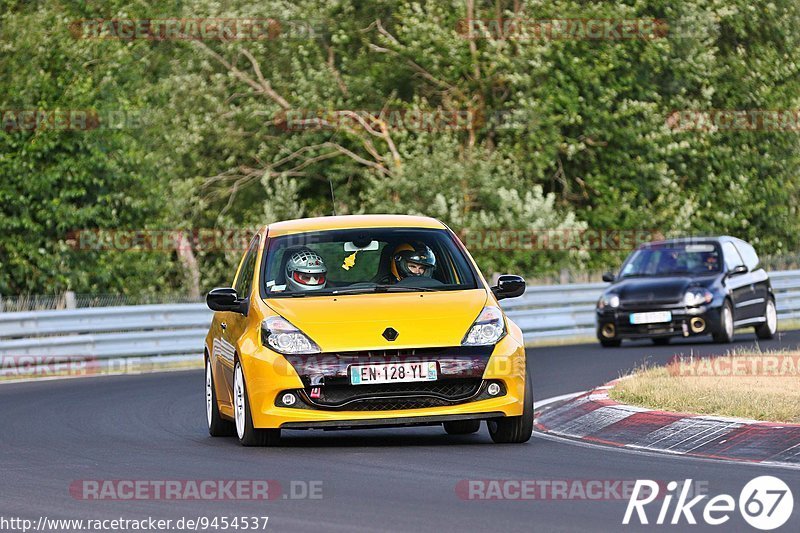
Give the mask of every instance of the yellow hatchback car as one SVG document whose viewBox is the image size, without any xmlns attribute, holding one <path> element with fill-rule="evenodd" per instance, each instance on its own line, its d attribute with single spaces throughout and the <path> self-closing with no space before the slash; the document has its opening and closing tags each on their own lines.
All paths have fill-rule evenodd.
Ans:
<svg viewBox="0 0 800 533">
<path fill-rule="evenodd" d="M 207 295 L 207 304 L 215 313 L 205 344 L 205 379 L 208 430 L 212 436 L 237 435 L 242 445 L 278 445 L 282 429 L 342 429 L 441 424 L 450 435 L 478 432 L 481 420 L 486 420 L 491 438 L 497 443 L 522 443 L 530 439 L 533 423 L 533 398 L 521 330 L 499 309 L 498 300 L 522 295 L 526 286 L 520 276 L 500 276 L 497 286 L 490 287 L 460 240 L 445 224 L 432 218 L 394 215 L 353 215 L 291 220 L 268 225 L 257 232 L 241 261 L 231 288 L 216 288 Z"/>
</svg>

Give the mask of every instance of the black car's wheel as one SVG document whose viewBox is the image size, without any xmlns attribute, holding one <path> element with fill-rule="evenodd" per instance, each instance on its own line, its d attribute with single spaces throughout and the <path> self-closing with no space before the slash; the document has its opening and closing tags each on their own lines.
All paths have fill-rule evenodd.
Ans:
<svg viewBox="0 0 800 533">
<path fill-rule="evenodd" d="M 621 339 L 608 340 L 604 339 L 600 339 L 600 343 L 602 347 L 606 348 L 615 347 L 619 347 L 621 344 Z"/>
<path fill-rule="evenodd" d="M 671 342 L 671 337 L 656 337 L 652 339 L 652 342 L 656 345 L 667 345 Z"/>
<path fill-rule="evenodd" d="M 533 427 L 533 395 L 531 379 L 526 371 L 523 414 L 520 416 L 504 417 L 487 420 L 487 424 L 491 438 L 496 443 L 523 443 L 528 441 L 532 435 Z"/>
<path fill-rule="evenodd" d="M 451 421 L 443 423 L 444 430 L 449 434 L 455 435 L 476 433 L 480 428 L 480 420 L 463 420 L 461 421 Z"/>
<path fill-rule="evenodd" d="M 237 360 L 234 371 L 234 378 L 233 393 L 236 433 L 241 444 L 245 446 L 274 446 L 278 444 L 280 439 L 280 429 L 257 429 L 253 427 L 252 419 L 245 381 L 240 363 Z"/>
<path fill-rule="evenodd" d="M 205 380 L 206 406 L 207 422 L 210 435 L 215 437 L 228 436 L 232 436 L 236 433 L 234 423 L 221 417 L 218 406 L 211 368 L 210 360 L 206 359 Z"/>
<path fill-rule="evenodd" d="M 777 330 L 777 312 L 774 300 L 769 297 L 765 309 L 765 322 L 755 328 L 755 333 L 759 339 L 772 339 Z"/>
<path fill-rule="evenodd" d="M 733 341 L 734 337 L 734 318 L 732 306 L 729 301 L 726 301 L 720 312 L 720 318 L 719 329 L 711 334 L 715 342 L 720 343 L 729 343 Z"/>
</svg>

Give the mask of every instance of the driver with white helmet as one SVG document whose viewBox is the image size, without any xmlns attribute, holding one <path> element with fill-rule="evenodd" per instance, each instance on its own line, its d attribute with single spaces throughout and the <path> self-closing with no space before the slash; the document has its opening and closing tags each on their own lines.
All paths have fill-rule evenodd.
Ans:
<svg viewBox="0 0 800 533">
<path fill-rule="evenodd" d="M 302 249 L 291 253 L 291 255 L 286 265 L 286 280 L 288 289 L 292 291 L 310 291 L 319 290 L 325 288 L 327 271 L 324 261 L 320 255 L 309 249 Z"/>
</svg>

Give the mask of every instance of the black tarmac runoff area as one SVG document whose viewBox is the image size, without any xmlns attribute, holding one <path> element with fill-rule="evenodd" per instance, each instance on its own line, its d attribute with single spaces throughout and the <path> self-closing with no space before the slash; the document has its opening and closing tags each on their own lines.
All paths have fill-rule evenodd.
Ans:
<svg viewBox="0 0 800 533">
<path fill-rule="evenodd" d="M 709 495 L 730 494 L 736 500 L 747 481 L 764 474 L 779 477 L 792 488 L 795 500 L 793 515 L 781 530 L 800 531 L 800 470 L 653 454 L 580 444 L 537 434 L 524 445 L 493 445 L 484 425 L 475 435 L 449 436 L 439 427 L 341 431 L 285 431 L 280 448 L 242 448 L 234 438 L 211 438 L 206 428 L 203 370 L 166 373 L 0 384 L 1 425 L 0 436 L 0 518 L 51 519 L 171 519 L 173 531 L 178 520 L 216 519 L 220 531 L 223 517 L 269 517 L 266 531 L 307 532 L 409 531 L 498 532 L 611 531 L 753 531 L 736 510 L 723 526 L 703 525 L 702 502 L 693 509 L 699 525 L 655 525 L 664 497 L 646 507 L 650 524 L 622 524 L 628 501 L 611 493 L 600 499 L 574 495 L 569 498 L 523 498 L 508 490 L 505 498 L 485 499 L 489 479 L 514 488 L 514 482 L 548 481 L 587 486 L 590 481 L 621 482 L 648 479 L 663 484 L 690 479 Z M 715 355 L 730 349 L 756 347 L 754 334 L 740 332 L 732 345 L 717 345 L 708 340 L 678 340 L 667 346 L 655 346 L 648 341 L 626 342 L 619 348 L 603 349 L 597 343 L 528 349 L 528 360 L 536 401 L 586 390 L 618 377 L 644 362 L 665 363 L 676 354 Z M 171 480 L 198 481 L 273 480 L 271 500 L 224 497 L 220 499 L 111 498 L 91 499 L 82 490 L 86 480 L 119 484 L 120 480 L 154 483 Z M 800 332 L 792 331 L 758 343 L 761 349 L 800 349 Z"/>
</svg>

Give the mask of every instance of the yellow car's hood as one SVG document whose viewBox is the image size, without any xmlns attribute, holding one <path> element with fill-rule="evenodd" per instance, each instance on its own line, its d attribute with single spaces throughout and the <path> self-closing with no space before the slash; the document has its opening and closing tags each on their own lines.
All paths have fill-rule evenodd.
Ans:
<svg viewBox="0 0 800 533">
<path fill-rule="evenodd" d="M 368 294 L 291 298 L 271 298 L 265 302 L 271 309 L 291 322 L 319 345 L 323 352 L 456 346 L 460 345 L 465 335 L 487 301 L 487 292 L 483 288 L 472 290 L 410 293 Z M 397 338 L 392 343 L 381 335 L 390 326 L 398 332 Z"/>
</svg>

